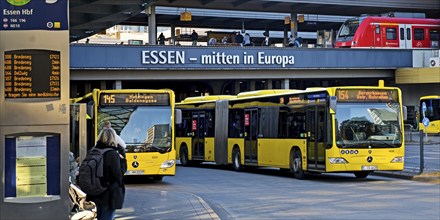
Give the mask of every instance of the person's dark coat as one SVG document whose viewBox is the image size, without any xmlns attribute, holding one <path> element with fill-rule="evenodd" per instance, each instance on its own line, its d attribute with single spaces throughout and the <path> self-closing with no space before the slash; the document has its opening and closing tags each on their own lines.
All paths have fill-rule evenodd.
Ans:
<svg viewBox="0 0 440 220">
<path fill-rule="evenodd" d="M 98 204 L 108 206 L 113 209 L 121 209 L 123 206 L 125 195 L 125 186 L 123 182 L 124 166 L 120 164 L 125 162 L 125 170 L 126 168 L 126 159 L 121 159 L 117 151 L 115 147 L 109 146 L 104 145 L 103 143 L 98 141 L 95 147 L 102 149 L 109 148 L 115 149 L 114 151 L 109 151 L 104 154 L 104 176 L 103 180 L 108 187 L 103 193 L 97 196 L 88 196 L 87 199 L 93 201 Z"/>
<path fill-rule="evenodd" d="M 197 41 L 198 39 L 198 34 L 195 32 L 194 31 L 191 35 L 191 40 L 193 41 Z"/>
</svg>

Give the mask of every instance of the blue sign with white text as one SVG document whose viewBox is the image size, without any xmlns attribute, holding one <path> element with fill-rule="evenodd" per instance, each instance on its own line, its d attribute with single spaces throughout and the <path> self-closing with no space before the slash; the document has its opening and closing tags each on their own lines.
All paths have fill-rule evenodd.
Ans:
<svg viewBox="0 0 440 220">
<path fill-rule="evenodd" d="M 0 6 L 1 10 L 0 15 L 0 19 L 2 23 L 0 30 L 8 30 L 12 31 L 17 30 L 51 30 L 55 31 L 68 29 L 68 5 L 67 0 L 0 0 Z"/>
</svg>

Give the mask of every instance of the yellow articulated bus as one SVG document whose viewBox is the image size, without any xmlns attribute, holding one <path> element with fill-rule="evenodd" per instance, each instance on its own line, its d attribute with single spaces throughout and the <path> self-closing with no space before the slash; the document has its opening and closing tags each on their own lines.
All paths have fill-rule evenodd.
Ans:
<svg viewBox="0 0 440 220">
<path fill-rule="evenodd" d="M 440 134 L 440 95 L 431 95 L 429 96 L 424 96 L 420 98 L 420 106 L 419 113 L 420 111 L 419 122 L 419 130 L 432 134 Z M 429 119 L 429 124 L 425 127 L 423 123 L 424 118 L 426 118 L 425 120 Z M 423 106 L 425 106 L 426 110 L 423 109 Z"/>
<path fill-rule="evenodd" d="M 72 103 L 87 103 L 87 144 L 88 148 L 94 146 L 104 121 L 109 121 L 116 132 L 126 143 L 126 154 L 128 169 L 125 175 L 139 175 L 150 176 L 157 181 L 161 181 L 164 176 L 174 176 L 176 171 L 176 167 L 175 163 L 176 153 L 174 145 L 174 124 L 181 122 L 181 116 L 180 111 L 175 111 L 175 96 L 173 91 L 167 89 L 159 90 L 134 89 L 130 90 L 103 90 L 95 89 L 92 93 L 88 94 L 81 98 L 72 99 Z"/>
<path fill-rule="evenodd" d="M 212 96 L 187 98 L 175 106 L 182 111 L 182 122 L 176 129 L 176 144 L 178 157 L 183 165 L 205 162 L 212 162 L 222 165 L 232 165 L 235 170 L 239 171 L 246 167 L 274 167 L 289 171 L 297 178 L 304 178 L 308 173 L 341 172 L 354 173 L 357 178 L 366 178 L 371 172 L 378 171 L 404 170 L 404 148 L 403 121 L 406 116 L 406 108 L 401 105 L 401 92 L 398 88 L 385 87 L 381 81 L 379 87 L 356 86 L 346 87 L 312 88 L 304 90 L 265 90 L 241 93 L 236 96 Z"/>
</svg>

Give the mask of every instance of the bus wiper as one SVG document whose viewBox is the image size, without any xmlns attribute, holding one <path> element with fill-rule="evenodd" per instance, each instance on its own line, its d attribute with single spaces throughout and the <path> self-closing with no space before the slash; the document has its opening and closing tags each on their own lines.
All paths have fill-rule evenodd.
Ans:
<svg viewBox="0 0 440 220">
<path fill-rule="evenodd" d="M 342 148 L 354 147 L 352 146 L 356 145 L 354 143 L 350 143 L 350 141 L 343 139 L 342 140 L 343 143 Z"/>
<path fill-rule="evenodd" d="M 381 140 L 373 139 L 371 139 L 369 140 L 371 145 L 374 143 L 377 144 L 381 144 L 386 145 L 383 147 L 387 146 L 385 147 L 394 147 L 392 148 L 396 147 L 396 146 L 385 141 Z M 381 147 L 380 145 L 379 147 Z"/>
<path fill-rule="evenodd" d="M 159 147 L 151 145 L 150 147 L 152 148 L 161 154 L 163 154 L 169 152 L 171 148 L 169 147 Z"/>
</svg>

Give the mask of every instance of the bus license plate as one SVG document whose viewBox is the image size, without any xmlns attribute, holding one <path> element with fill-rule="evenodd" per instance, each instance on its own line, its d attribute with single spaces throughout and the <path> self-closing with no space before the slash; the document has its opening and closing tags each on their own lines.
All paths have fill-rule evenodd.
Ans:
<svg viewBox="0 0 440 220">
<path fill-rule="evenodd" d="M 367 171 L 374 170 L 378 170 L 378 167 L 376 166 L 362 166 L 362 170 Z"/>
<path fill-rule="evenodd" d="M 142 170 L 129 170 L 125 173 L 128 175 L 131 175 L 144 174 L 144 171 Z"/>
</svg>

